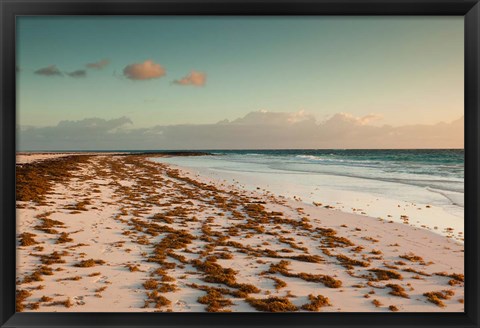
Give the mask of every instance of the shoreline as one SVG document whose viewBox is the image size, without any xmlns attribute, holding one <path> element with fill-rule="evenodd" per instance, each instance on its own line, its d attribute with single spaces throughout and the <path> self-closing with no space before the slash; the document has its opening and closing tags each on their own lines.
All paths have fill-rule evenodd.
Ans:
<svg viewBox="0 0 480 328">
<path fill-rule="evenodd" d="M 224 169 L 221 163 L 207 162 L 212 166 L 178 157 L 166 159 L 152 159 L 153 161 L 171 165 L 186 172 L 208 183 L 223 183 L 244 190 L 254 190 L 267 191 L 278 196 L 316 206 L 358 215 L 396 222 L 431 231 L 437 234 L 451 238 L 463 244 L 464 240 L 464 228 L 463 217 L 459 217 L 441 207 L 425 202 L 411 202 L 392 198 L 382 195 L 375 195 L 360 191 L 342 190 L 331 187 L 337 182 L 340 186 L 349 184 L 349 178 L 331 175 L 313 174 L 309 177 L 316 182 L 316 187 L 309 181 L 305 181 L 300 178 L 298 173 L 280 172 L 270 172 L 264 171 L 260 172 Z M 366 183 L 372 183 L 376 180 L 367 180 Z M 395 189 L 395 184 L 390 187 Z M 329 180 L 329 184 L 324 183 Z"/>
<path fill-rule="evenodd" d="M 434 311 L 463 312 L 463 245 L 427 230 L 359 215 L 346 213 L 277 197 L 270 193 L 248 190 L 210 182 L 168 165 L 147 161 L 151 154 L 137 155 L 87 154 L 80 159 L 57 159 L 66 176 L 50 184 L 41 200 L 17 202 L 17 223 L 20 245 L 17 251 L 17 288 L 25 293 L 20 303 L 23 311 L 201 311 L 338 311 L 342 312 L 387 311 Z M 273 296 L 281 307 L 271 307 L 267 301 Z M 431 302 L 439 293 L 446 298 L 437 303 Z M 48 164 L 43 169 L 52 169 Z"/>
</svg>

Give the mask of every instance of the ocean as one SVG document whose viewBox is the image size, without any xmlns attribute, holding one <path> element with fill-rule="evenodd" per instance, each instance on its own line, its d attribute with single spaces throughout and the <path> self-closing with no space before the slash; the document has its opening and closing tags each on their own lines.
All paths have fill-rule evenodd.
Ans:
<svg viewBox="0 0 480 328">
<path fill-rule="evenodd" d="M 317 173 L 339 175 L 359 178 L 380 180 L 415 185 L 442 191 L 464 192 L 464 150 L 458 150 L 227 150 L 225 151 L 210 151 L 211 153 L 222 156 L 221 160 L 242 163 L 253 163 L 261 165 L 269 169 L 313 174 Z"/>
</svg>

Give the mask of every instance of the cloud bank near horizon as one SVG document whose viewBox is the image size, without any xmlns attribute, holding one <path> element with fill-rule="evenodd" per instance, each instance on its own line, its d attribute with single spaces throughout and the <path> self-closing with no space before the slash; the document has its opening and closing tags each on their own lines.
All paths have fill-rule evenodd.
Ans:
<svg viewBox="0 0 480 328">
<path fill-rule="evenodd" d="M 75 121 L 61 121 L 56 126 L 42 127 L 17 127 L 17 147 L 18 151 L 41 150 L 135 150 L 202 149 L 331 149 L 339 148 L 348 149 L 445 148 L 464 148 L 464 121 L 463 117 L 448 123 L 442 122 L 430 125 L 408 125 L 396 127 L 388 125 L 372 125 L 373 121 L 380 119 L 377 115 L 371 114 L 359 118 L 346 113 L 338 113 L 321 122 L 317 121 L 314 116 L 303 111 L 287 113 L 283 112 L 255 111 L 232 121 L 224 120 L 214 124 L 159 125 L 149 128 L 135 128 L 132 121 L 127 116 L 109 120 L 98 118 L 91 118 Z"/>
</svg>

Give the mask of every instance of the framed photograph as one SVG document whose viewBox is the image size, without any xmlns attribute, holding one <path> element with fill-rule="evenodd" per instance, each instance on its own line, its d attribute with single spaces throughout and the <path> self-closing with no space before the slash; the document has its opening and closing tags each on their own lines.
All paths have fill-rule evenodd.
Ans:
<svg viewBox="0 0 480 328">
<path fill-rule="evenodd" d="M 146 1 L 1 1 L 2 40 L 1 65 L 1 269 L 0 327 L 213 326 L 298 326 L 353 327 L 357 326 L 478 327 L 479 145 L 479 4 L 475 1 L 271 1 Z"/>
</svg>

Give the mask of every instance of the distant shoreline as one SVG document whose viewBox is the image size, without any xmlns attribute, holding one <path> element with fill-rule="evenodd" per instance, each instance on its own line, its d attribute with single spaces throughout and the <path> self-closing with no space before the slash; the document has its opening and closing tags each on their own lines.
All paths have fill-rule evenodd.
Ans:
<svg viewBox="0 0 480 328">
<path fill-rule="evenodd" d="M 202 156 L 215 155 L 209 152 L 199 151 L 174 151 L 20 151 L 16 153 L 17 156 L 22 155 L 37 155 L 42 154 L 46 155 L 55 154 L 70 154 L 75 155 L 79 154 L 100 155 L 160 155 L 183 156 Z"/>
<path fill-rule="evenodd" d="M 39 161 L 72 156 L 129 156 L 133 155 L 140 156 L 161 157 L 186 156 L 214 156 L 215 154 L 206 153 L 206 152 L 173 151 L 171 152 L 138 152 L 134 153 L 130 152 L 16 152 L 16 165 L 23 165 Z"/>
</svg>

